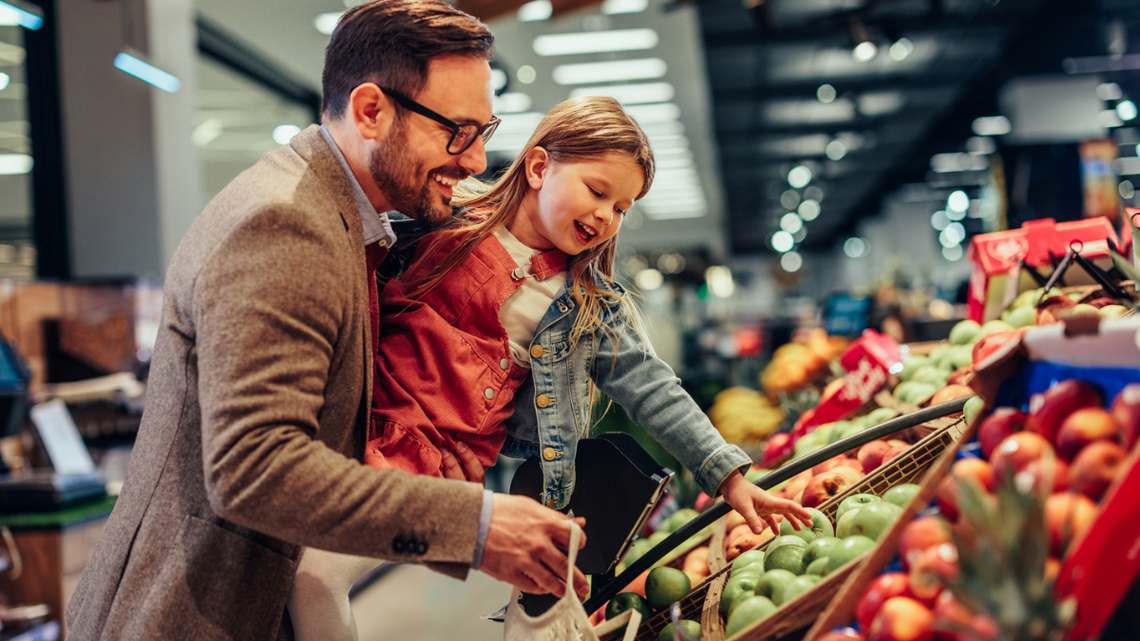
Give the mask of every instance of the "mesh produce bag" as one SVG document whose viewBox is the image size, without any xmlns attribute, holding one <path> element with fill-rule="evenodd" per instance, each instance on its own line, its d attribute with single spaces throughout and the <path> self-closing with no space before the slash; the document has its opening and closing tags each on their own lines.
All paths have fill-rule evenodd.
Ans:
<svg viewBox="0 0 1140 641">
<path fill-rule="evenodd" d="M 515 587 L 505 617 L 504 641 L 599 641 L 599 637 L 626 625 L 623 641 L 633 641 L 641 621 L 640 613 L 631 609 L 595 628 L 590 624 L 588 616 L 583 606 L 572 589 L 574 568 L 582 532 L 578 524 L 570 523 L 572 530 L 568 555 L 567 588 L 563 597 L 545 612 L 536 616 L 528 615 L 519 603 L 520 591 Z"/>
</svg>

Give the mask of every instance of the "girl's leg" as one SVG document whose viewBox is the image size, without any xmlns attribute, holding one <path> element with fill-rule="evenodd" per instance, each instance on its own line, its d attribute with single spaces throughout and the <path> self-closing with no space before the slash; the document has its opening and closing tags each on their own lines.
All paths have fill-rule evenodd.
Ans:
<svg viewBox="0 0 1140 641">
<path fill-rule="evenodd" d="M 378 565 L 380 560 L 341 554 L 310 548 L 304 548 L 287 604 L 296 641 L 357 641 L 358 633 L 349 605 L 348 592 L 352 585 L 365 573 Z"/>
</svg>

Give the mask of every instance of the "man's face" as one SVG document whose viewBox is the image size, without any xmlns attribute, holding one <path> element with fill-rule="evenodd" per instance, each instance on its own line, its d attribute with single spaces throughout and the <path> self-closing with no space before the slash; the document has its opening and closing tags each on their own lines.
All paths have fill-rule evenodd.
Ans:
<svg viewBox="0 0 1140 641">
<path fill-rule="evenodd" d="M 403 109 L 392 101 L 398 116 L 371 156 L 369 169 L 373 179 L 391 206 L 402 213 L 433 225 L 443 224 L 451 215 L 450 204 L 454 185 L 462 179 L 486 170 L 486 159 L 482 139 L 478 138 L 466 151 L 457 155 L 448 154 L 447 147 L 452 133 L 449 128 L 426 117 Z M 485 60 L 473 57 L 448 55 L 433 59 L 428 68 L 428 81 L 423 91 L 412 99 L 456 123 L 486 124 L 492 117 L 492 91 L 489 65 Z"/>
</svg>

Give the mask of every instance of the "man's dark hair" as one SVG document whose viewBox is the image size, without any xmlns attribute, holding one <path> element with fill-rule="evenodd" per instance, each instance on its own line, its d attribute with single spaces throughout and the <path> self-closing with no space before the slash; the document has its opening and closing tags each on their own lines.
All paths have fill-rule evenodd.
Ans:
<svg viewBox="0 0 1140 641">
<path fill-rule="evenodd" d="M 370 82 L 416 97 L 426 84 L 428 63 L 435 57 L 450 54 L 465 55 L 490 59 L 495 39 L 488 28 L 477 19 L 439 0 L 378 0 L 349 9 L 340 19 L 327 48 L 322 80 L 323 101 L 322 112 L 326 118 L 337 119 L 345 112 L 351 92 L 358 86 Z"/>
</svg>

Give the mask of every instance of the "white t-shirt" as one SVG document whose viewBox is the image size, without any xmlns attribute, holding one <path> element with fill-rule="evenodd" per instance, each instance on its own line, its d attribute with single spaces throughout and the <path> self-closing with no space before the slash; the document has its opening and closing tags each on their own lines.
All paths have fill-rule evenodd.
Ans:
<svg viewBox="0 0 1140 641">
<path fill-rule="evenodd" d="M 531 257 L 547 250 L 536 250 L 524 245 L 504 227 L 496 231 L 494 235 L 518 265 L 524 269 L 527 275 L 523 283 L 503 304 L 500 311 L 500 319 L 507 332 L 513 361 L 521 367 L 530 367 L 529 347 L 539 323 L 554 299 L 560 296 L 565 287 L 566 271 L 564 270 L 539 282 L 531 273 Z"/>
</svg>

